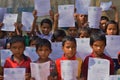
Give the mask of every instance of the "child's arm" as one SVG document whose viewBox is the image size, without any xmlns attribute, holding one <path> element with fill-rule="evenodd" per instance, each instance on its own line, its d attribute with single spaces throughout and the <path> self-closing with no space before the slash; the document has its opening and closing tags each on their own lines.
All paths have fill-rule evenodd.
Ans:
<svg viewBox="0 0 120 80">
<path fill-rule="evenodd" d="M 54 34 L 54 31 L 58 29 L 58 22 L 59 14 L 57 12 L 54 16 L 53 28 L 52 32 L 53 31 Z"/>
<path fill-rule="evenodd" d="M 15 31 L 17 35 L 22 35 L 22 30 L 21 29 L 23 25 L 19 23 L 15 23 L 14 25 L 15 27 Z"/>
<path fill-rule="evenodd" d="M 25 80 L 30 80 L 31 78 L 30 74 L 31 75 L 30 73 L 26 73 L 25 76 Z"/>
<path fill-rule="evenodd" d="M 119 14 L 118 10 L 116 6 L 112 5 L 111 7 L 115 12 L 115 21 L 118 22 L 119 22 Z"/>
<path fill-rule="evenodd" d="M 1 29 L 4 24 L 1 22 L 0 23 L 0 31 Z"/>
<path fill-rule="evenodd" d="M 37 14 L 37 10 L 34 10 L 33 13 L 34 18 L 31 29 L 30 33 L 34 33 L 36 28 L 37 33 L 39 31 L 37 29 L 38 25 L 36 23 L 37 18 L 38 18 Z"/>
</svg>

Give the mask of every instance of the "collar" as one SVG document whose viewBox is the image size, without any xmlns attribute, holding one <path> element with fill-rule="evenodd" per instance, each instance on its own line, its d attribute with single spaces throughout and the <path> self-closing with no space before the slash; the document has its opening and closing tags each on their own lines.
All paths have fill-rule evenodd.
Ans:
<svg viewBox="0 0 120 80">
<path fill-rule="evenodd" d="M 94 59 L 96 57 L 94 53 L 92 51 L 91 55 Z M 104 52 L 101 58 L 104 58 L 105 56 Z"/>
<path fill-rule="evenodd" d="M 22 54 L 24 61 L 25 59 L 25 61 L 29 58 L 23 54 L 23 56 Z M 11 58 L 12 61 L 14 61 L 14 55 L 12 55 Z"/>
<path fill-rule="evenodd" d="M 69 59 L 64 56 L 66 55 L 63 55 L 62 58 L 62 60 L 76 60 L 76 56 L 75 55 Z"/>
</svg>

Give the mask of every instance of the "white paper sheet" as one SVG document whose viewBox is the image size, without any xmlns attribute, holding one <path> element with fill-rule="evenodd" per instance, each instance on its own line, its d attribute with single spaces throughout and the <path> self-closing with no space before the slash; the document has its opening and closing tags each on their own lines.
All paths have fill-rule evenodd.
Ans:
<svg viewBox="0 0 120 80">
<path fill-rule="evenodd" d="M 55 60 L 62 57 L 63 53 L 64 53 L 62 49 L 62 43 L 60 42 L 56 42 L 52 43 L 52 53 L 48 56 L 53 60 Z"/>
<path fill-rule="evenodd" d="M 59 5 L 58 8 L 59 17 L 58 24 L 59 27 L 74 27 L 75 26 L 75 22 L 73 14 L 74 14 L 74 5 Z"/>
<path fill-rule="evenodd" d="M 24 31 L 31 31 L 31 28 L 34 18 L 32 14 L 33 13 L 27 12 L 22 12 L 22 22 L 23 26 L 22 29 Z"/>
<path fill-rule="evenodd" d="M 50 0 L 34 0 L 35 6 L 35 10 L 37 10 L 37 14 L 38 16 L 42 16 L 49 15 L 49 11 L 51 10 L 50 5 Z"/>
<path fill-rule="evenodd" d="M 30 63 L 31 67 L 31 75 L 34 79 L 35 77 L 35 80 L 48 80 L 48 76 L 50 75 L 50 61 L 43 63 Z"/>
<path fill-rule="evenodd" d="M 63 80 L 78 80 L 76 78 L 78 75 L 78 61 L 76 60 L 62 60 L 61 63 L 61 76 Z M 73 65 L 74 65 L 74 66 L 73 67 Z"/>
<path fill-rule="evenodd" d="M 14 23 L 17 22 L 17 18 L 18 14 L 5 14 L 4 17 L 3 21 L 4 25 L 1 29 L 1 30 L 6 31 L 15 31 L 15 28 Z"/>
<path fill-rule="evenodd" d="M 8 49 L 2 49 L 1 51 L 0 49 L 1 61 L 1 66 L 4 66 L 5 62 L 6 59 L 12 55 L 12 52 Z"/>
<path fill-rule="evenodd" d="M 88 38 L 76 38 L 77 44 L 77 52 L 76 56 L 82 58 L 83 61 L 87 55 L 88 56 L 92 51 L 92 50 L 89 44 L 90 39 Z"/>
<path fill-rule="evenodd" d="M 110 75 L 109 78 L 109 80 L 120 80 L 120 75 Z"/>
<path fill-rule="evenodd" d="M 110 8 L 112 5 L 112 1 L 108 1 L 110 2 L 101 2 L 100 5 L 101 9 L 102 7 L 102 11 L 110 10 Z"/>
<path fill-rule="evenodd" d="M 95 79 L 100 80 L 109 80 L 109 74 L 110 66 L 110 62 L 109 61 L 105 59 L 95 58 L 89 58 L 88 71 L 88 75 L 87 80 L 97 80 Z"/>
<path fill-rule="evenodd" d="M 120 36 L 110 35 L 105 37 L 107 38 L 106 41 L 107 39 L 107 44 L 105 48 L 105 53 L 112 58 L 117 58 L 118 53 L 120 50 Z"/>
<path fill-rule="evenodd" d="M 4 80 L 25 80 L 25 68 L 4 68 Z"/>
<path fill-rule="evenodd" d="M 87 16 L 88 12 L 88 8 L 90 5 L 91 0 L 75 0 L 76 10 L 77 8 L 77 13 L 82 14 L 86 14 Z"/>
<path fill-rule="evenodd" d="M 5 8 L 0 8 L 0 22 L 2 22 L 4 17 L 4 15 L 7 11 L 7 9 Z"/>
<path fill-rule="evenodd" d="M 29 58 L 33 61 L 36 61 L 39 57 L 36 52 L 36 48 L 34 47 L 26 47 L 24 53 L 26 56 L 31 57 Z"/>
<path fill-rule="evenodd" d="M 99 29 L 99 27 L 101 16 L 102 9 L 99 7 L 89 7 L 88 12 L 88 18 L 89 26 L 90 28 L 94 28 Z"/>
</svg>

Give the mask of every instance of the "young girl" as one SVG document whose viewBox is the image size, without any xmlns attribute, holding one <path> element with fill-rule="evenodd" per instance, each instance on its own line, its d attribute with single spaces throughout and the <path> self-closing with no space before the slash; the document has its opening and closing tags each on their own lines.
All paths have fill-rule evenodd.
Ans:
<svg viewBox="0 0 120 80">
<path fill-rule="evenodd" d="M 106 25 L 105 30 L 106 35 L 119 35 L 119 30 L 118 23 L 113 20 L 109 20 L 111 21 L 108 21 Z"/>
<path fill-rule="evenodd" d="M 55 31 L 52 36 L 51 41 L 54 42 L 62 42 L 62 40 L 66 35 L 65 31 L 61 29 L 59 29 Z"/>
<path fill-rule="evenodd" d="M 61 66 L 60 61 L 63 60 L 78 60 L 79 63 L 78 66 L 79 66 L 78 69 L 78 76 L 75 77 L 81 78 L 80 77 L 81 73 L 82 59 L 79 58 L 77 59 L 75 55 L 76 55 L 76 47 L 77 47 L 75 38 L 74 38 L 70 36 L 66 36 L 66 38 L 65 36 L 62 42 L 62 48 L 64 53 L 62 57 L 56 60 L 56 63 L 58 75 L 58 80 L 61 80 Z"/>
<path fill-rule="evenodd" d="M 36 62 L 35 60 L 35 63 L 46 63 L 44 62 L 50 61 L 50 75 L 48 76 L 48 80 L 57 80 L 57 75 L 56 66 L 54 62 L 55 61 L 53 61 L 49 58 L 49 54 L 50 54 L 52 50 L 51 47 L 51 43 L 46 39 L 41 39 L 41 40 L 37 42 L 36 47 L 36 53 L 38 54 L 39 58 Z M 31 80 L 34 80 L 34 78 L 31 78 Z"/>
</svg>

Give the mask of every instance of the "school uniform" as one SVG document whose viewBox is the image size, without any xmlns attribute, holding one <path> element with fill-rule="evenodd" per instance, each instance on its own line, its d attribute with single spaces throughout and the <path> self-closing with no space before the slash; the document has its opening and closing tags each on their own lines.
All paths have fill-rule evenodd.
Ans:
<svg viewBox="0 0 120 80">
<path fill-rule="evenodd" d="M 58 75 L 58 80 L 61 80 L 61 68 L 60 61 L 63 60 L 68 60 L 67 58 L 63 55 L 62 57 L 56 60 L 56 64 Z M 80 77 L 81 73 L 82 60 L 83 59 L 77 58 L 75 57 L 77 56 L 73 56 L 73 57 L 69 59 L 70 60 L 78 60 L 79 64 L 78 62 L 78 77 Z"/>
<path fill-rule="evenodd" d="M 26 69 L 26 73 L 30 73 L 30 65 L 31 59 L 23 54 L 23 60 L 19 63 L 17 63 L 16 60 L 15 62 L 13 57 L 15 56 L 13 54 L 12 56 L 7 58 L 4 65 L 4 68 L 25 68 Z"/>
<path fill-rule="evenodd" d="M 86 57 L 83 63 L 82 70 L 82 77 L 86 78 L 84 79 L 87 80 L 87 75 L 88 77 L 87 73 L 88 75 L 88 65 L 89 59 L 90 57 L 95 58 L 96 58 L 94 53 L 91 53 L 90 55 Z M 104 59 L 106 59 L 110 61 L 110 75 L 113 75 L 114 73 L 114 63 L 112 59 L 104 54 L 103 55 L 101 58 Z M 101 67 L 102 67 L 102 66 L 101 65 Z"/>
</svg>

